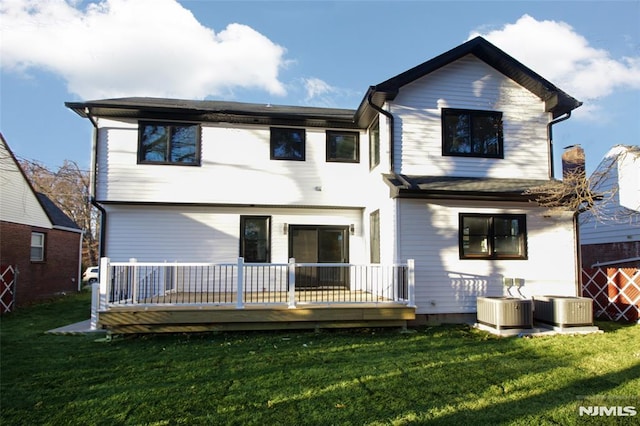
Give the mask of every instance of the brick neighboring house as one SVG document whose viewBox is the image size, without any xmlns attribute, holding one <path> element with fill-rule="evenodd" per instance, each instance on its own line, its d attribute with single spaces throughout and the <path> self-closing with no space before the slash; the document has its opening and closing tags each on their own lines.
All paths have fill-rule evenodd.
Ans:
<svg viewBox="0 0 640 426">
<path fill-rule="evenodd" d="M 0 265 L 11 265 L 18 268 L 17 285 L 15 289 L 15 306 L 22 306 L 63 293 L 78 291 L 81 277 L 81 257 L 82 230 L 49 199 L 44 194 L 36 193 L 10 149 L 4 137 L 0 133 Z"/>
</svg>

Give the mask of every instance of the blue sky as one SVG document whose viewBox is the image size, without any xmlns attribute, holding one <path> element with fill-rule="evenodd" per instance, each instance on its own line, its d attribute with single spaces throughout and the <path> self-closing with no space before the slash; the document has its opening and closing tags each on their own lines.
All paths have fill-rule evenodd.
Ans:
<svg viewBox="0 0 640 426">
<path fill-rule="evenodd" d="M 368 86 L 381 82 L 454 47 L 477 35 L 483 36 L 585 104 L 569 120 L 554 126 L 557 165 L 564 145 L 581 144 L 586 150 L 588 172 L 595 168 L 609 148 L 617 144 L 640 145 L 640 1 L 497 1 L 493 2 L 379 1 L 314 1 L 112 0 L 0 0 L 0 130 L 17 156 L 57 168 L 67 158 L 88 169 L 89 165 L 92 125 L 65 108 L 63 102 L 130 96 L 145 96 L 227 100 L 262 103 L 357 108 Z"/>
</svg>

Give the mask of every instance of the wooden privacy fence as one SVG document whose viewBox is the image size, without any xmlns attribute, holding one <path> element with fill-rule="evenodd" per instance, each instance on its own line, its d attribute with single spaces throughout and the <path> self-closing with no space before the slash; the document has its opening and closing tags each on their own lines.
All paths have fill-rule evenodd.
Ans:
<svg viewBox="0 0 640 426">
<path fill-rule="evenodd" d="M 594 299 L 594 313 L 596 317 L 616 321 L 640 322 L 640 268 L 582 268 L 582 293 L 584 297 L 588 297 Z"/>
<path fill-rule="evenodd" d="M 15 294 L 18 271 L 16 266 L 10 265 L 0 265 L 0 313 L 4 313 L 11 312 L 15 305 Z"/>
</svg>

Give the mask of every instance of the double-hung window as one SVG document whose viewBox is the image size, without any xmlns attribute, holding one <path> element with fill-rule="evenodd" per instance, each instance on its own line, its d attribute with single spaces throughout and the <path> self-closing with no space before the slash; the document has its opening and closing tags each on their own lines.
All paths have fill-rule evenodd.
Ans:
<svg viewBox="0 0 640 426">
<path fill-rule="evenodd" d="M 459 251 L 461 259 L 527 259 L 527 254 L 526 216 L 509 214 L 486 215 L 482 214 L 468 214 L 460 213 L 459 218 Z"/>
<path fill-rule="evenodd" d="M 461 156 L 491 158 L 504 158 L 503 147 L 503 132 L 502 113 L 493 111 L 449 109 L 442 109 L 442 134 L 443 142 L 442 146 L 443 156 Z"/>
<path fill-rule="evenodd" d="M 33 262 L 40 262 L 44 261 L 45 249 L 45 234 L 38 232 L 32 232 L 31 236 L 30 259 Z"/>
<path fill-rule="evenodd" d="M 266 263 L 270 262 L 270 236 L 271 217 L 267 216 L 240 216 L 240 256 L 244 258 L 245 262 L 251 262 Z"/>
<path fill-rule="evenodd" d="M 359 132 L 337 131 L 326 131 L 326 162 L 338 162 L 359 163 Z"/>
<path fill-rule="evenodd" d="M 199 165 L 200 161 L 200 126 L 196 124 L 186 123 L 146 122 L 139 122 L 139 139 L 138 162 L 148 164 L 193 165 Z"/>
<path fill-rule="evenodd" d="M 305 161 L 305 129 L 289 128 L 276 128 L 274 127 L 270 129 L 270 142 L 271 160 L 284 160 Z"/>
</svg>

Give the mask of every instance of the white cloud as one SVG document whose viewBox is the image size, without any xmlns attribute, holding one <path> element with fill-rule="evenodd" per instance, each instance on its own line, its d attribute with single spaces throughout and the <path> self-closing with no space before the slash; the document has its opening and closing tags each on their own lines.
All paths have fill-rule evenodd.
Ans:
<svg viewBox="0 0 640 426">
<path fill-rule="evenodd" d="M 346 105 L 352 105 L 355 99 L 355 103 L 362 97 L 362 92 L 351 89 L 333 86 L 321 79 L 313 77 L 299 79 L 295 81 L 293 86 L 291 86 L 293 92 L 303 89 L 305 94 L 304 99 L 300 100 L 301 104 L 319 107 L 338 108 L 342 108 Z"/>
<path fill-rule="evenodd" d="M 147 96 L 176 97 L 200 99 L 210 95 L 219 95 L 235 88 L 250 88 L 264 90 L 273 95 L 284 95 L 286 91 L 277 74 L 286 64 L 284 57 L 285 49 L 246 25 L 232 23 L 218 33 L 201 25 L 191 13 L 174 0 L 103 0 L 90 4 L 83 10 L 78 8 L 79 0 L 4 0 L 0 5 L 1 30 L 0 59 L 3 70 L 27 74 L 32 70 L 46 70 L 61 76 L 66 80 L 68 90 L 84 99 L 90 99 L 126 96 Z"/>
<path fill-rule="evenodd" d="M 580 100 L 586 102 L 584 106 L 577 111 L 584 114 L 597 109 L 597 99 L 608 96 L 617 90 L 640 90 L 640 57 L 613 59 L 608 51 L 592 47 L 586 38 L 579 34 L 567 23 L 549 20 L 539 21 L 528 15 L 524 15 L 514 23 L 505 25 L 502 29 L 490 31 L 477 31 L 471 34 L 470 38 L 481 35 L 494 44 L 566 92 Z"/>
<path fill-rule="evenodd" d="M 307 99 L 308 100 L 315 98 L 324 96 L 333 92 L 336 92 L 334 88 L 324 81 L 320 79 L 312 77 L 313 78 L 307 78 L 303 80 L 304 86 L 306 91 Z"/>
</svg>

